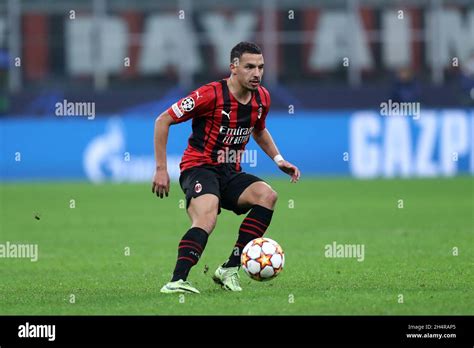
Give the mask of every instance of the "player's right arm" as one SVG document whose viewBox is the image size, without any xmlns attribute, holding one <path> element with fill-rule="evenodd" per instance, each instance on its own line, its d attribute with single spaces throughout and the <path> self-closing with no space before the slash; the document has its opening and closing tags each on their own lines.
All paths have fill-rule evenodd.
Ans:
<svg viewBox="0 0 474 348">
<path fill-rule="evenodd" d="M 170 188 L 170 178 L 167 170 L 166 147 L 169 132 L 169 128 L 175 121 L 166 110 L 155 120 L 154 133 L 154 145 L 156 168 L 152 185 L 152 192 L 161 198 L 165 195 L 167 198 Z"/>
<path fill-rule="evenodd" d="M 170 189 L 170 181 L 167 169 L 166 154 L 166 146 L 168 138 L 169 128 L 171 125 L 184 122 L 195 117 L 200 117 L 210 111 L 209 107 L 215 98 L 215 93 L 213 88 L 209 85 L 205 85 L 194 91 L 189 95 L 181 99 L 175 103 L 158 117 L 155 121 L 154 136 L 154 144 L 156 165 L 156 169 L 152 185 L 152 192 L 161 198 L 167 197 Z"/>
</svg>

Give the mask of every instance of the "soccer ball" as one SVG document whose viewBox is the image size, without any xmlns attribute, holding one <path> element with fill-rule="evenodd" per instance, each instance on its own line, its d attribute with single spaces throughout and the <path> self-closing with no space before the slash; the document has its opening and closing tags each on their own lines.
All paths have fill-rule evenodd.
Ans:
<svg viewBox="0 0 474 348">
<path fill-rule="evenodd" d="M 260 281 L 267 281 L 276 277 L 280 273 L 284 266 L 285 259 L 283 250 L 277 242 L 268 238 L 257 238 L 248 243 L 244 248 L 241 257 L 241 264 L 246 274 L 252 279 Z"/>
</svg>

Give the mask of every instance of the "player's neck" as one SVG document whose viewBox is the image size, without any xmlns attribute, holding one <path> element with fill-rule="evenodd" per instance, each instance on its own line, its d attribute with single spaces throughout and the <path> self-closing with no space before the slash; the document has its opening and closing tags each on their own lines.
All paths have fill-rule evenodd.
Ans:
<svg viewBox="0 0 474 348">
<path fill-rule="evenodd" d="M 252 96 L 252 92 L 247 89 L 243 87 L 234 79 L 233 79 L 231 75 L 227 80 L 227 85 L 229 89 L 230 92 L 236 100 L 242 104 L 246 104 L 251 100 Z"/>
</svg>

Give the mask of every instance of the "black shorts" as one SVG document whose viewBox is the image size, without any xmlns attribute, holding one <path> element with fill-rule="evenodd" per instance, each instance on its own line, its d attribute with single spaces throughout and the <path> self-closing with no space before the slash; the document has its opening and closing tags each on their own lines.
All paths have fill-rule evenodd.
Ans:
<svg viewBox="0 0 474 348">
<path fill-rule="evenodd" d="M 186 196 L 186 208 L 188 208 L 191 200 L 204 194 L 215 194 L 219 199 L 219 206 L 218 215 L 221 207 L 234 212 L 239 215 L 247 212 L 251 208 L 242 208 L 238 207 L 237 203 L 240 196 L 246 188 L 255 182 L 264 181 L 253 175 L 243 172 L 236 171 L 231 164 L 220 164 L 218 165 L 203 165 L 187 169 L 181 173 L 179 180 L 182 189 Z"/>
</svg>

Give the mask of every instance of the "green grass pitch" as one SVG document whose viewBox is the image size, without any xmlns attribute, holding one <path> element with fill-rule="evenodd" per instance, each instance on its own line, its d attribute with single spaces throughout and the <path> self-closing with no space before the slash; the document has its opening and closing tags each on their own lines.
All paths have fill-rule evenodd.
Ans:
<svg viewBox="0 0 474 348">
<path fill-rule="evenodd" d="M 164 295 L 159 292 L 160 287 L 169 280 L 175 262 L 178 242 L 190 225 L 187 215 L 180 205 L 183 195 L 177 184 L 173 184 L 170 197 L 161 200 L 151 194 L 151 184 L 25 183 L 5 183 L 0 185 L 0 243 L 38 243 L 40 257 L 36 263 L 26 259 L 0 258 L 0 314 L 37 315 L 135 314 L 156 315 L 232 315 L 236 314 L 287 315 L 447 315 L 474 314 L 474 201 L 472 176 L 450 179 L 379 180 L 367 181 L 348 179 L 304 179 L 295 185 L 285 180 L 269 179 L 269 183 L 278 191 L 279 197 L 273 221 L 266 235 L 280 243 L 286 253 L 286 265 L 281 275 L 269 282 L 261 283 L 251 280 L 241 271 L 243 293 L 227 293 L 212 283 L 211 274 L 228 256 L 233 246 L 242 217 L 223 210 L 201 260 L 191 271 L 190 281 L 201 291 L 201 295 Z M 324 254 L 325 245 L 333 243 L 364 244 L 366 257 L 360 262 L 353 258 L 327 258 Z M 403 200 L 403 208 L 399 208 L 399 200 Z M 72 199 L 76 208 L 70 208 Z"/>
</svg>

